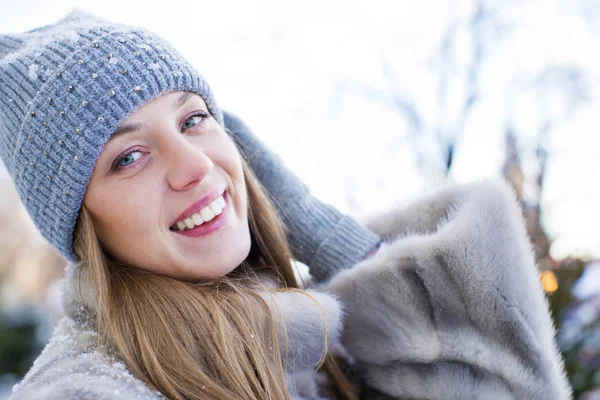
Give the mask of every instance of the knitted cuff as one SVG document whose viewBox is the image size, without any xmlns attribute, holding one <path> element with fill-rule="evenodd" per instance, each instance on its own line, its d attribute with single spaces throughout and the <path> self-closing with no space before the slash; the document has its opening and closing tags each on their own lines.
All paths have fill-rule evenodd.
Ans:
<svg viewBox="0 0 600 400">
<path fill-rule="evenodd" d="M 373 232 L 357 223 L 353 218 L 343 215 L 333 207 L 326 205 L 309 194 L 304 201 L 297 203 L 295 207 L 289 207 L 287 212 L 293 213 L 294 218 L 286 218 L 290 237 L 294 253 L 300 260 L 309 266 L 311 275 L 318 283 L 328 280 L 340 271 L 351 267 L 365 258 L 369 252 L 380 244 L 381 238 Z"/>
</svg>

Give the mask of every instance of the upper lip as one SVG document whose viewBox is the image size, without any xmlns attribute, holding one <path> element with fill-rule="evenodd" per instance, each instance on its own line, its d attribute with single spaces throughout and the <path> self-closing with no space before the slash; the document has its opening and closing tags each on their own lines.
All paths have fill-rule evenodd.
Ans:
<svg viewBox="0 0 600 400">
<path fill-rule="evenodd" d="M 182 221 L 190 217 L 194 214 L 198 212 L 210 204 L 224 194 L 225 190 L 223 189 L 215 189 L 208 194 L 204 196 L 199 200 L 195 202 L 185 209 L 170 225 L 172 228 L 177 222 Z"/>
</svg>

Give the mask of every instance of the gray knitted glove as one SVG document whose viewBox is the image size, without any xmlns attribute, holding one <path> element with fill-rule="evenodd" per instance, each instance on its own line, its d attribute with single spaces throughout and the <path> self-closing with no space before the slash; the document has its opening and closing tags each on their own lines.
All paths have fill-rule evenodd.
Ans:
<svg viewBox="0 0 600 400">
<path fill-rule="evenodd" d="M 351 218 L 340 213 L 333 207 L 325 204 L 313 197 L 308 189 L 292 172 L 288 170 L 281 159 L 267 148 L 249 129 L 240 119 L 224 111 L 224 120 L 226 128 L 231 132 L 244 157 L 269 195 L 287 227 L 289 240 L 294 257 L 310 267 L 310 272 L 317 282 L 325 281 L 339 271 L 350 267 L 363 259 L 380 241 L 380 237 Z"/>
</svg>

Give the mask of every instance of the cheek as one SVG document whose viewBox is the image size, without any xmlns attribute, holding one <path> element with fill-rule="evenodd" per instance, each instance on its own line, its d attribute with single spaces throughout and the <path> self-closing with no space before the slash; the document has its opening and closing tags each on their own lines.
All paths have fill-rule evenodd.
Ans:
<svg viewBox="0 0 600 400">
<path fill-rule="evenodd" d="M 219 150 L 219 157 L 224 167 L 233 179 L 237 180 L 244 179 L 242 166 L 241 155 L 239 152 L 232 139 L 227 136 L 226 142 L 222 144 Z"/>
<path fill-rule="evenodd" d="M 248 198 L 247 189 L 244 174 L 240 157 L 239 156 L 234 159 L 231 159 L 228 165 L 229 170 L 227 171 L 231 178 L 233 182 L 233 186 L 235 191 L 235 196 L 239 202 L 240 212 L 243 212 L 243 216 L 246 217 Z"/>
<path fill-rule="evenodd" d="M 153 189 L 131 182 L 125 184 L 121 182 L 117 185 L 112 185 L 93 192 L 93 200 L 86 202 L 93 218 L 100 241 L 112 253 L 122 253 L 123 248 L 130 248 L 134 244 L 139 243 L 145 235 L 154 230 L 147 226 L 152 221 L 157 221 L 156 215 L 160 202 L 156 197 L 157 189 Z"/>
</svg>

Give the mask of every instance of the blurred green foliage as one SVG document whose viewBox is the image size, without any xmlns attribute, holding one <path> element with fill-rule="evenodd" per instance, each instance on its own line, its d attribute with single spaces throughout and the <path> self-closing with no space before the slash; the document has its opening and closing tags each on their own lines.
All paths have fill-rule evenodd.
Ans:
<svg viewBox="0 0 600 400">
<path fill-rule="evenodd" d="M 33 362 L 41 350 L 42 346 L 37 337 L 38 325 L 36 314 L 32 309 L 28 309 L 8 312 L 4 311 L 0 313 L 0 376 L 6 374 L 10 374 L 22 377 L 30 369 Z"/>
</svg>

